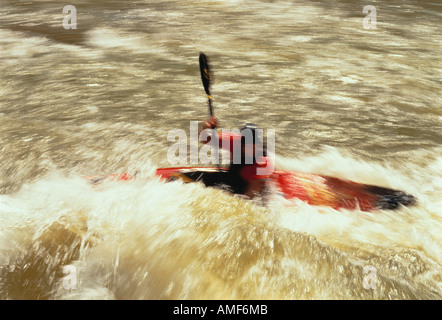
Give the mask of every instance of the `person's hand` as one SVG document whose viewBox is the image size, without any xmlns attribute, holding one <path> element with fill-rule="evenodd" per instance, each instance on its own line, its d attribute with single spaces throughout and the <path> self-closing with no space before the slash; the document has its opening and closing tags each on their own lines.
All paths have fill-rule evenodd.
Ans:
<svg viewBox="0 0 442 320">
<path fill-rule="evenodd" d="M 218 125 L 218 121 L 217 117 L 213 116 L 211 116 L 205 120 L 204 125 L 204 129 L 215 129 Z"/>
</svg>

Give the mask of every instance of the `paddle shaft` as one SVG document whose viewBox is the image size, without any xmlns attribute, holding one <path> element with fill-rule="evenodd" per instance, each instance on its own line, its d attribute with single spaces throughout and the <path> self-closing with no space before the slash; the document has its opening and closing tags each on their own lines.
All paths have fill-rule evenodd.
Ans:
<svg viewBox="0 0 442 320">
<path fill-rule="evenodd" d="M 211 83 L 213 79 L 208 61 L 207 56 L 203 53 L 201 51 L 199 58 L 199 63 L 200 67 L 201 77 L 205 91 L 208 97 L 208 103 L 210 116 L 214 115 L 213 109 L 212 98 L 210 90 Z"/>
</svg>

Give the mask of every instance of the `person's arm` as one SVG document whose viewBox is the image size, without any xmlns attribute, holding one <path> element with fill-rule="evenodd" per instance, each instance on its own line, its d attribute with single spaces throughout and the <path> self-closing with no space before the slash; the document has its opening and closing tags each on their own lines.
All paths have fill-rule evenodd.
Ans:
<svg viewBox="0 0 442 320">
<path fill-rule="evenodd" d="M 202 131 L 206 129 L 216 129 L 218 126 L 218 121 L 217 117 L 213 116 L 212 116 L 208 118 L 204 121 L 202 128 L 200 130 L 199 134 L 201 134 L 201 130 Z"/>
<path fill-rule="evenodd" d="M 241 135 L 239 134 L 232 133 L 228 132 L 224 132 L 220 131 L 222 132 L 218 132 L 219 147 L 227 150 L 231 152 L 233 152 L 233 148 L 238 145 L 239 147 L 239 143 L 236 142 L 241 139 Z M 199 133 L 201 134 L 202 131 L 206 129 L 215 129 L 217 128 L 219 124 L 218 120 L 215 116 L 211 116 L 205 120 L 201 129 Z M 208 136 L 206 141 L 201 142 L 205 144 L 210 142 L 212 137 Z"/>
<path fill-rule="evenodd" d="M 216 129 L 218 125 L 218 120 L 215 116 L 211 116 L 204 121 L 202 126 L 199 131 L 199 137 L 201 137 L 201 133 L 203 130 L 210 129 Z M 211 140 L 211 136 L 209 135 L 205 141 L 200 141 L 205 144 L 206 144 L 210 142 Z"/>
</svg>

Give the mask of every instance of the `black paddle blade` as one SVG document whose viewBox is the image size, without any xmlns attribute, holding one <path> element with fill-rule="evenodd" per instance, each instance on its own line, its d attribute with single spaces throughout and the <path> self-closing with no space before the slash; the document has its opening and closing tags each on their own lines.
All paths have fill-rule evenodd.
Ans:
<svg viewBox="0 0 442 320">
<path fill-rule="evenodd" d="M 199 58 L 199 63 L 200 67 L 201 77 L 205 91 L 209 97 L 209 99 L 211 95 L 210 90 L 211 81 L 213 81 L 212 73 L 211 72 L 208 61 L 207 56 L 203 53 L 201 51 Z"/>
</svg>

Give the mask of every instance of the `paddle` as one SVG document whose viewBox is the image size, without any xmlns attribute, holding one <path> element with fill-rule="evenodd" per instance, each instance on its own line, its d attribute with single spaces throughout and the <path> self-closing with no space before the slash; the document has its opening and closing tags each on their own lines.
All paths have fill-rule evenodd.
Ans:
<svg viewBox="0 0 442 320">
<path fill-rule="evenodd" d="M 211 97 L 210 89 L 211 81 L 213 81 L 213 78 L 210 69 L 207 57 L 204 53 L 201 52 L 199 56 L 199 63 L 200 67 L 201 77 L 205 91 L 208 97 L 208 102 L 210 115 L 213 116 L 212 95 Z"/>
<path fill-rule="evenodd" d="M 211 95 L 210 88 L 211 82 L 213 82 L 213 76 L 211 72 L 207 57 L 204 53 L 200 52 L 199 59 L 199 63 L 200 67 L 201 77 L 204 88 L 205 91 L 208 97 L 208 101 L 210 117 L 214 115 L 212 101 L 213 99 Z M 220 170 L 220 163 L 217 164 L 218 170 Z"/>
</svg>

